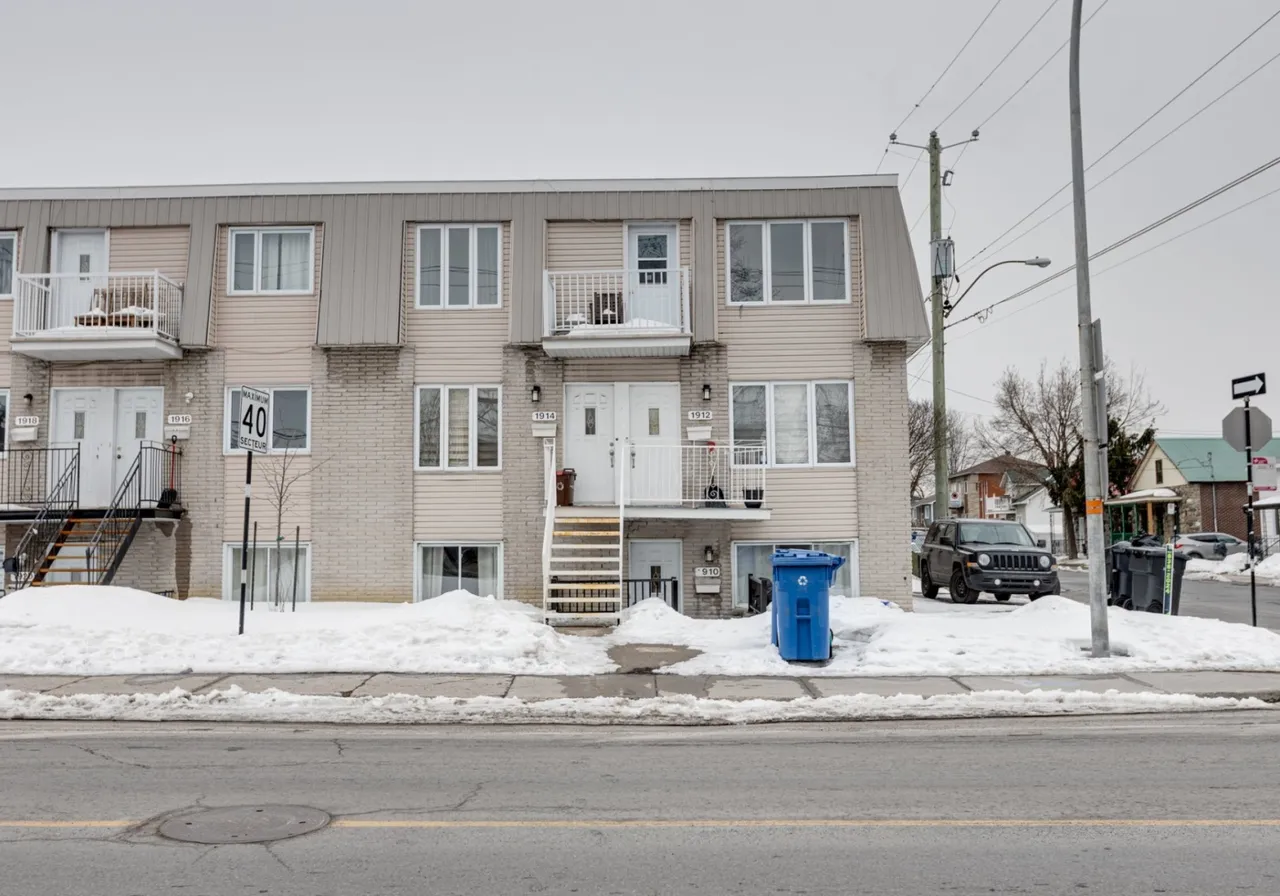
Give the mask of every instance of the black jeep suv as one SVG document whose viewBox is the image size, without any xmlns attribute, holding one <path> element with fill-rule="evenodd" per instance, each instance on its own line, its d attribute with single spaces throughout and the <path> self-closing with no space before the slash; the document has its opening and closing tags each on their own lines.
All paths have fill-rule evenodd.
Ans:
<svg viewBox="0 0 1280 896">
<path fill-rule="evenodd" d="M 954 603 L 974 604 L 982 592 L 992 593 L 998 601 L 1007 601 L 1014 594 L 1027 594 L 1033 601 L 1046 594 L 1059 594 L 1060 588 L 1055 559 L 1044 547 L 1044 541 L 1037 542 L 1020 522 L 974 519 L 956 519 L 934 522 L 928 530 L 921 550 L 920 577 L 922 594 L 930 599 L 936 597 L 941 586 L 947 586 Z"/>
</svg>

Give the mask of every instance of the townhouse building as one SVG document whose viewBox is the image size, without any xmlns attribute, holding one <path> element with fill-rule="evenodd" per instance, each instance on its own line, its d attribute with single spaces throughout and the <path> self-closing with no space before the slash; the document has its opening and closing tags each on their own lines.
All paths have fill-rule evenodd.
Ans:
<svg viewBox="0 0 1280 896">
<path fill-rule="evenodd" d="M 726 616 L 746 606 L 776 546 L 813 546 L 847 558 L 836 587 L 845 593 L 901 598 L 908 593 L 907 356 L 928 337 L 919 281 L 894 176 L 815 178 L 278 185 L 0 190 L 0 386 L 5 452 L 0 461 L 0 511 L 10 583 L 111 582 L 179 596 L 233 596 L 238 582 L 246 458 L 237 448 L 240 385 L 271 394 L 271 450 L 254 461 L 253 590 L 258 600 L 282 593 L 304 600 L 420 601 L 459 587 L 539 605 L 552 619 L 592 618 L 654 594 L 692 616 Z"/>
</svg>

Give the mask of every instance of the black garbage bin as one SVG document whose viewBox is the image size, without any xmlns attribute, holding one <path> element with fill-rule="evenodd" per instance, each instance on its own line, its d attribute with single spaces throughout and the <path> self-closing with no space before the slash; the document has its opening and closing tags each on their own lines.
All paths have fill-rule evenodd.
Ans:
<svg viewBox="0 0 1280 896">
<path fill-rule="evenodd" d="M 1130 567 L 1131 553 L 1131 542 L 1123 541 L 1114 544 L 1108 549 L 1109 589 L 1109 604 L 1116 606 L 1124 606 L 1126 601 L 1130 600 L 1132 596 L 1132 575 Z"/>
<path fill-rule="evenodd" d="M 1128 605 L 1132 610 L 1159 613 L 1163 612 L 1164 581 L 1166 570 L 1166 549 L 1162 547 L 1135 547 L 1130 548 L 1130 566 L 1132 574 L 1132 594 Z M 1186 563 L 1186 555 L 1175 551 L 1173 558 L 1171 601 L 1171 615 L 1179 615 L 1181 585 Z"/>
</svg>

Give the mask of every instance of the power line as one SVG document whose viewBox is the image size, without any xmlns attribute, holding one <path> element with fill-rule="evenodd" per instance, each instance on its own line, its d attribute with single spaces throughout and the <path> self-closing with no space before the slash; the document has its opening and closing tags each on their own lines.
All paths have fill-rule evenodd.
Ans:
<svg viewBox="0 0 1280 896">
<path fill-rule="evenodd" d="M 1221 186 L 1177 210 L 1136 231 L 1089 256 L 1090 261 L 1097 259 L 1121 247 L 1263 173 L 1280 164 L 1280 155 L 1249 172 Z M 982 315 L 999 306 L 1022 296 L 1075 270 L 1074 264 L 1041 280 L 1036 283 L 948 325 L 950 327 Z"/>
<path fill-rule="evenodd" d="M 1280 187 L 1277 187 L 1212 218 L 1211 218 L 1116 263 L 1091 274 L 1091 277 L 1096 277 L 1122 266 L 1214 223 L 1280 192 Z M 1045 295 L 1005 316 L 999 320 L 1006 320 L 1035 306 L 1075 288 L 1073 283 L 1072 285 Z M 980 332 L 980 330 L 972 330 L 952 338 L 952 342 Z"/>
<path fill-rule="evenodd" d="M 983 77 L 976 87 L 967 95 L 935 126 L 934 131 L 939 130 L 975 94 L 1001 67 L 1004 63 L 1057 4 L 1060 0 L 1052 0 L 1043 12 L 995 65 L 987 75 Z"/>
<path fill-rule="evenodd" d="M 1064 42 L 1028 78 L 985 119 L 978 125 L 978 129 L 982 128 L 1000 112 L 1038 76 L 1062 51 L 1068 47 L 1070 40 Z M 1092 19 L 1105 8 L 1109 0 L 1103 0 L 1098 6 L 1084 21 L 1081 27 L 1087 26 Z"/>
<path fill-rule="evenodd" d="M 1280 15 L 1280 9 L 1269 17 L 1151 114 L 1085 168 L 1086 172 L 1093 168 L 1127 141 L 1142 128 L 1233 54 L 1260 30 Z M 957 271 L 963 271 L 992 252 L 1004 249 L 1071 205 L 1061 207 L 1013 239 L 993 249 L 998 242 L 1072 185 L 1070 180 L 976 253 L 958 266 Z M 1232 85 L 1226 90 L 1100 181 L 1090 186 L 1086 192 L 1104 183 L 1161 143 L 1250 79 L 1277 59 L 1278 53 Z"/>
<path fill-rule="evenodd" d="M 893 132 L 897 134 L 907 122 L 927 99 L 960 57 L 1004 0 L 995 0 L 992 6 L 950 61 L 924 94 L 912 107 Z M 879 172 L 888 151 L 888 144 L 876 169 L 875 174 Z"/>
</svg>

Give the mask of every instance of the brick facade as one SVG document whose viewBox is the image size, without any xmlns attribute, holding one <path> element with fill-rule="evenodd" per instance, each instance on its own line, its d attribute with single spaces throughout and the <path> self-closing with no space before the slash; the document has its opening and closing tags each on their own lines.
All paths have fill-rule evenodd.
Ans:
<svg viewBox="0 0 1280 896">
<path fill-rule="evenodd" d="M 908 501 L 910 474 L 906 449 L 908 408 L 905 344 L 870 344 L 855 348 L 855 437 L 857 456 L 858 557 L 860 576 L 860 594 L 898 601 L 910 608 L 910 555 L 907 549 L 911 521 Z"/>
</svg>

